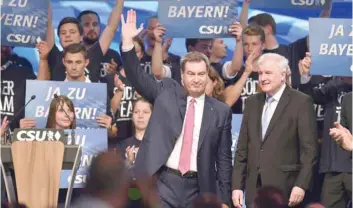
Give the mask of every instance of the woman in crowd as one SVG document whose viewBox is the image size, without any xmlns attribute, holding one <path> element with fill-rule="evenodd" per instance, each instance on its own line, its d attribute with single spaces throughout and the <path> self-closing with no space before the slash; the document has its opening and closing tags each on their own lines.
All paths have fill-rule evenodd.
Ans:
<svg viewBox="0 0 353 208">
<path fill-rule="evenodd" d="M 121 141 L 120 148 L 125 151 L 125 155 L 126 161 L 129 166 L 132 166 L 134 162 L 144 135 L 153 109 L 152 105 L 147 101 L 144 98 L 140 97 L 134 102 L 132 112 L 133 135 L 122 142 Z"/>
</svg>

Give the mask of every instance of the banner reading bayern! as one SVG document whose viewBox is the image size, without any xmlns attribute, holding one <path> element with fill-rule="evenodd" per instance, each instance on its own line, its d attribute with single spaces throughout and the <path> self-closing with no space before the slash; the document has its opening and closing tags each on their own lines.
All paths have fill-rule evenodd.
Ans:
<svg viewBox="0 0 353 208">
<path fill-rule="evenodd" d="M 36 128 L 45 128 L 46 123 L 49 110 L 49 106 L 52 100 L 55 99 L 54 95 L 64 95 L 71 99 L 75 107 L 76 123 L 77 128 L 98 128 L 99 126 L 96 121 L 96 117 L 106 113 L 107 107 L 107 87 L 105 83 L 96 83 L 74 82 L 44 81 L 34 80 L 26 80 L 26 103 L 34 94 L 36 97 L 25 109 L 25 118 L 32 118 L 36 120 L 37 124 Z"/>
<path fill-rule="evenodd" d="M 67 145 L 81 145 L 82 149 L 82 154 L 80 166 L 76 174 L 76 177 L 74 183 L 74 188 L 81 188 L 85 186 L 87 179 L 88 169 L 91 164 L 94 157 L 99 153 L 107 150 L 107 129 L 75 129 L 75 140 L 71 140 L 71 130 L 65 130 L 65 133 L 69 135 L 69 137 Z M 72 171 L 70 170 L 62 170 L 61 175 L 60 184 L 60 188 L 68 188 L 71 179 L 71 175 Z"/>
<path fill-rule="evenodd" d="M 251 7 L 254 8 L 274 8 L 293 9 L 317 9 L 328 8 L 330 5 L 332 0 L 251 0 Z"/>
<path fill-rule="evenodd" d="M 167 30 L 166 35 L 167 37 L 186 38 L 206 38 L 227 37 L 231 36 L 228 29 L 232 22 L 237 21 L 237 0 L 170 0 L 168 1 L 159 1 L 158 12 L 159 21 Z"/>
<path fill-rule="evenodd" d="M 312 64 L 311 68 L 310 73 L 314 75 L 322 75 L 345 76 L 352 76 L 352 64 L 353 48 L 352 39 L 353 35 L 352 28 L 352 19 L 324 18 L 309 18 L 309 46 L 312 57 Z"/>
<path fill-rule="evenodd" d="M 46 39 L 47 24 L 48 8 L 48 0 L 0 0 L 1 10 L 1 45 L 12 46 L 35 47 L 38 41 Z"/>
</svg>

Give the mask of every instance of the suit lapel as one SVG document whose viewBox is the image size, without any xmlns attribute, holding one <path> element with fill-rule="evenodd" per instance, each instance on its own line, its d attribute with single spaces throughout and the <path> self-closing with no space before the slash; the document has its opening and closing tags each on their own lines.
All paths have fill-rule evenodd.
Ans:
<svg viewBox="0 0 353 208">
<path fill-rule="evenodd" d="M 202 119 L 199 139 L 198 146 L 198 151 L 199 151 L 206 136 L 211 123 L 213 119 L 214 111 L 212 104 L 209 97 L 207 96 L 205 96 L 205 100 L 203 114 Z"/>
<path fill-rule="evenodd" d="M 282 113 L 288 104 L 290 100 L 290 90 L 288 86 L 287 85 L 281 97 L 273 115 L 270 121 L 270 123 L 268 127 L 264 138 L 263 141 L 265 141 L 273 129 L 275 125 L 275 124 L 278 119 L 282 114 Z"/>
<path fill-rule="evenodd" d="M 262 117 L 263 109 L 265 102 L 266 98 L 266 94 L 265 93 L 261 93 L 261 95 L 259 97 L 259 101 L 255 110 L 256 110 L 256 115 L 260 115 L 260 118 Z M 257 131 L 255 132 L 258 132 L 259 141 L 262 141 L 262 122 L 261 124 L 262 119 L 258 119 L 257 118 L 256 123 Z"/>
<path fill-rule="evenodd" d="M 176 92 L 176 96 L 179 109 L 181 118 L 181 125 L 183 125 L 183 122 L 185 117 L 186 109 L 187 99 L 187 95 L 185 91 L 180 91 L 182 92 L 178 91 L 180 92 Z"/>
</svg>

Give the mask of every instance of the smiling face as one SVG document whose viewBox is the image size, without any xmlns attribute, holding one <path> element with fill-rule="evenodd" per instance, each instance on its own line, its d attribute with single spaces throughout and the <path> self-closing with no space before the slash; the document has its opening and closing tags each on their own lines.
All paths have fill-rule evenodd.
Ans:
<svg viewBox="0 0 353 208">
<path fill-rule="evenodd" d="M 265 54 L 264 57 L 260 57 L 259 61 L 261 62 L 258 66 L 259 81 L 259 85 L 262 91 L 269 95 L 269 96 L 273 96 L 281 87 L 286 81 L 286 77 L 287 71 L 285 67 L 284 63 L 282 59 L 277 57 L 278 56 L 271 56 L 271 54 Z"/>
<path fill-rule="evenodd" d="M 70 108 L 65 102 L 61 101 L 61 105 L 60 103 L 57 107 L 57 110 L 55 114 L 56 129 L 69 129 L 71 125 L 71 121 L 75 120 L 74 119 L 74 114 L 73 109 Z"/>
<path fill-rule="evenodd" d="M 59 34 L 60 44 L 61 44 L 63 48 L 65 48 L 69 45 L 75 43 L 80 43 L 82 40 L 82 36 L 81 36 L 77 25 L 73 23 L 64 23 L 60 28 Z"/>
</svg>

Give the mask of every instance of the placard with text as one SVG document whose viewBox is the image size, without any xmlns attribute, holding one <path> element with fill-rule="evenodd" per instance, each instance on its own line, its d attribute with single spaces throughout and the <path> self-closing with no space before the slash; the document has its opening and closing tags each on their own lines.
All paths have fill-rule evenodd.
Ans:
<svg viewBox="0 0 353 208">
<path fill-rule="evenodd" d="M 229 28 L 232 22 L 237 21 L 237 0 L 192 0 L 194 1 L 186 0 L 171 0 L 169 1 L 160 1 L 158 8 L 158 15 L 160 23 L 167 29 L 166 35 L 167 37 L 186 38 L 207 38 L 226 37 L 230 37 Z"/>
<path fill-rule="evenodd" d="M 74 82 L 46 81 L 32 80 L 26 80 L 26 103 L 34 95 L 37 97 L 29 103 L 25 110 L 25 117 L 35 119 L 37 124 L 36 128 L 45 128 L 49 111 L 50 104 L 55 97 L 54 95 L 66 95 L 73 103 L 75 108 L 76 122 L 77 128 L 100 128 L 96 121 L 96 117 L 105 114 L 107 110 L 107 87 L 105 83 L 96 83 Z"/>
<path fill-rule="evenodd" d="M 311 68 L 310 73 L 314 75 L 322 75 L 345 76 L 352 76 L 352 60 L 353 52 L 352 35 L 353 37 L 352 28 L 352 19 L 316 18 L 310 18 L 309 21 L 309 46 L 312 57 L 312 64 Z"/>
<path fill-rule="evenodd" d="M 0 0 L 1 10 L 1 45 L 11 46 L 34 47 L 41 40 L 45 40 L 46 38 L 47 25 L 48 9 L 48 0 Z"/>
</svg>

